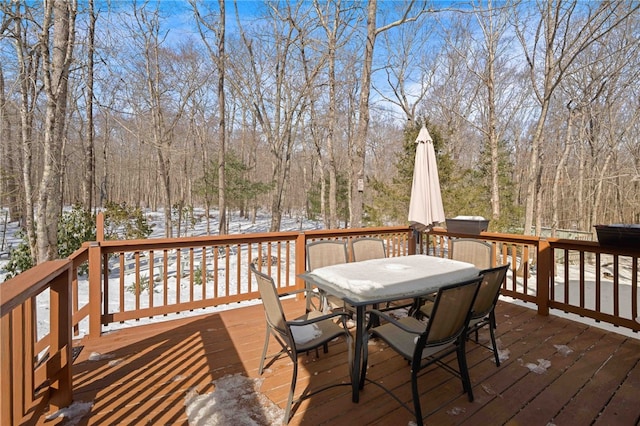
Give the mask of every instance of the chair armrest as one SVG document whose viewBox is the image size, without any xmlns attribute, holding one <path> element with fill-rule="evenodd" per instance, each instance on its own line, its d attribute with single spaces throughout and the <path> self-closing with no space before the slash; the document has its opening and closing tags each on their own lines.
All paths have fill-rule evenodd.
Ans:
<svg viewBox="0 0 640 426">
<path fill-rule="evenodd" d="M 305 320 L 287 321 L 288 326 L 300 326 L 312 324 L 319 322 L 336 317 L 349 317 L 349 313 L 345 312 L 331 312 L 333 313 L 323 315 Z"/>
<path fill-rule="evenodd" d="M 298 289 L 300 290 L 295 290 L 284 293 L 279 294 L 278 297 L 285 297 L 294 295 L 302 293 L 307 293 L 312 292 L 312 290 L 306 289 Z"/>
<path fill-rule="evenodd" d="M 394 318 L 390 316 L 379 310 L 372 309 L 365 312 L 376 315 L 384 319 L 395 326 L 396 326 L 404 331 L 413 334 L 420 335 L 425 331 L 418 331 L 414 330 L 399 322 Z"/>
</svg>

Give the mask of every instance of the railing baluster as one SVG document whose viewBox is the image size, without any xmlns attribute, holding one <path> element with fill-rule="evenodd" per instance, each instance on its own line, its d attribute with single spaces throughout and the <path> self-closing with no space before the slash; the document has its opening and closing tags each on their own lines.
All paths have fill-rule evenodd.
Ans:
<svg viewBox="0 0 640 426">
<path fill-rule="evenodd" d="M 155 273 L 155 258 L 154 251 L 150 250 L 148 253 L 148 266 L 149 270 L 148 275 L 148 308 L 152 309 L 154 305 L 154 295 Z"/>
<path fill-rule="evenodd" d="M 194 299 L 195 274 L 194 263 L 194 249 L 193 247 L 189 249 L 189 283 L 190 281 L 189 289 L 190 293 L 189 296 L 189 302 L 192 302 Z"/>
<path fill-rule="evenodd" d="M 164 248 L 163 253 L 163 281 L 162 279 L 163 285 L 163 301 L 165 306 L 169 305 L 168 294 L 168 281 L 169 277 L 168 260 L 169 260 L 168 255 L 168 250 Z"/>
<path fill-rule="evenodd" d="M 579 299 L 580 307 L 583 308 L 585 307 L 585 270 L 584 272 L 585 266 L 585 259 L 584 252 L 579 252 L 579 263 L 580 267 L 579 276 L 579 286 L 580 290 Z"/>
<path fill-rule="evenodd" d="M 631 294 L 632 310 L 632 314 L 631 318 L 640 324 L 640 318 L 638 314 L 638 284 L 637 286 L 638 280 L 638 258 L 633 256 L 632 261 L 632 279 Z"/>
<path fill-rule="evenodd" d="M 595 285 L 596 289 L 595 293 L 596 299 L 596 311 L 599 312 L 601 311 L 601 297 L 602 293 L 601 288 L 601 253 L 596 253 L 595 276 Z"/>
<path fill-rule="evenodd" d="M 613 274 L 614 296 L 614 316 L 619 317 L 620 297 L 620 293 L 619 270 L 619 256 L 614 254 L 613 258 L 613 262 L 614 270 Z"/>
<path fill-rule="evenodd" d="M 179 247 L 176 251 L 176 282 L 175 286 L 176 296 L 176 304 L 180 304 L 181 300 L 181 289 L 182 267 L 182 255 L 181 257 L 182 252 Z"/>
<path fill-rule="evenodd" d="M 120 252 L 119 255 L 120 272 L 119 281 L 119 295 L 120 297 L 119 302 L 119 306 L 120 312 L 125 312 L 125 276 L 126 278 L 125 271 L 126 267 L 127 269 L 125 254 L 124 252 Z M 106 287 L 108 288 L 108 284 Z M 108 282 L 108 280 L 105 281 Z"/>
</svg>

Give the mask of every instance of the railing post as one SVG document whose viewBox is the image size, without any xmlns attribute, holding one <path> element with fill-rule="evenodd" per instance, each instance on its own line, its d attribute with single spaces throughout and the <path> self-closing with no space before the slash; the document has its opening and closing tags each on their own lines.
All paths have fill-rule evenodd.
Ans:
<svg viewBox="0 0 640 426">
<path fill-rule="evenodd" d="M 89 330 L 89 337 L 94 338 L 100 337 L 101 333 L 101 320 L 102 284 L 101 264 L 102 260 L 100 242 L 91 242 L 89 249 Z"/>
<path fill-rule="evenodd" d="M 296 289 L 301 289 L 305 288 L 305 281 L 297 277 L 306 271 L 306 236 L 304 232 L 300 232 L 296 238 L 295 259 L 296 287 Z M 303 298 L 299 294 L 298 298 Z"/>
<path fill-rule="evenodd" d="M 415 237 L 416 233 L 417 232 L 412 229 L 411 228 L 408 232 L 409 235 L 408 240 L 408 255 L 415 255 L 416 253 L 416 247 L 417 241 Z M 427 233 L 423 233 L 423 238 L 429 238 L 429 236 Z"/>
<path fill-rule="evenodd" d="M 538 243 L 537 264 L 537 275 L 536 290 L 538 310 L 538 315 L 549 316 L 549 288 L 551 280 L 553 252 L 548 241 L 546 240 L 540 239 Z"/>
<path fill-rule="evenodd" d="M 58 277 L 53 280 L 50 289 L 50 351 L 51 359 L 46 361 L 55 365 L 59 370 L 50 386 L 52 390 L 49 403 L 55 411 L 70 405 L 72 401 L 72 338 L 71 325 L 72 321 L 71 304 L 71 290 L 72 274 L 71 261 L 68 266 Z"/>
<path fill-rule="evenodd" d="M 96 216 L 96 240 L 99 242 L 104 241 L 104 213 L 102 212 L 98 212 Z"/>
</svg>

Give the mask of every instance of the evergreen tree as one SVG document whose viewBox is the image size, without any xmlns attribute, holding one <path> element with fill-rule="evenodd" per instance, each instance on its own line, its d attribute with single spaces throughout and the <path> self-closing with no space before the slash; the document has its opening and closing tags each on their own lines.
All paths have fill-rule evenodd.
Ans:
<svg viewBox="0 0 640 426">
<path fill-rule="evenodd" d="M 259 194 L 269 191 L 272 185 L 259 182 L 252 182 L 246 178 L 250 169 L 237 154 L 229 150 L 225 157 L 225 188 L 227 204 L 227 208 L 233 208 L 242 210 L 246 209 L 248 202 L 256 199 Z M 214 202 L 218 200 L 218 171 L 217 162 L 212 161 L 205 172 L 204 176 L 196 185 L 196 192 Z"/>
<path fill-rule="evenodd" d="M 421 128 L 425 124 L 433 140 L 441 186 L 443 193 L 443 203 L 447 212 L 447 205 L 445 201 L 446 188 L 452 179 L 454 169 L 452 160 L 444 151 L 444 141 L 438 128 L 430 124 L 428 120 L 419 119 L 407 123 L 403 133 L 402 150 L 396 155 L 396 175 L 389 184 L 376 180 L 372 180 L 371 184 L 374 194 L 372 205 L 365 208 L 367 223 L 371 225 L 400 224 L 408 224 L 408 213 L 415 160 L 416 146 L 415 142 Z"/>
</svg>

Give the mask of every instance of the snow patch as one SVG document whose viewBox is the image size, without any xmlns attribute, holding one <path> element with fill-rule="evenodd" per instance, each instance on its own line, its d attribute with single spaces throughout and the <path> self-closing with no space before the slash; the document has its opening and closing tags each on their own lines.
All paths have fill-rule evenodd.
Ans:
<svg viewBox="0 0 640 426">
<path fill-rule="evenodd" d="M 189 425 L 205 426 L 230 425 L 244 426 L 281 424 L 284 416 L 284 411 L 259 391 L 264 379 L 251 379 L 239 374 L 225 376 L 213 382 L 216 390 L 207 394 L 198 394 L 195 389 L 189 390 L 185 397 L 185 404 Z"/>
<path fill-rule="evenodd" d="M 554 345 L 554 346 L 558 352 L 559 353 L 565 357 L 574 352 L 573 351 L 570 347 L 569 347 L 566 345 Z"/>
<path fill-rule="evenodd" d="M 538 364 L 528 363 L 525 366 L 532 372 L 538 374 L 542 374 L 546 373 L 547 369 L 551 367 L 551 362 L 547 360 L 543 359 L 538 359 Z"/>
<path fill-rule="evenodd" d="M 466 412 L 465 408 L 461 407 L 454 407 L 448 410 L 447 409 L 447 414 L 451 416 L 456 416 L 462 414 Z"/>
<path fill-rule="evenodd" d="M 92 361 L 97 361 L 116 358 L 115 357 L 115 355 L 111 354 L 101 354 L 96 352 L 92 352 L 87 360 Z"/>
<path fill-rule="evenodd" d="M 503 362 L 509 359 L 510 355 L 511 354 L 509 349 L 502 349 L 498 348 L 498 360 L 499 358 L 500 362 Z"/>
<path fill-rule="evenodd" d="M 49 421 L 59 418 L 65 418 L 66 420 L 64 424 L 67 425 L 76 425 L 86 414 L 90 412 L 93 406 L 93 402 L 80 402 L 74 402 L 69 406 L 61 409 L 50 415 L 46 417 L 46 420 Z"/>
</svg>

